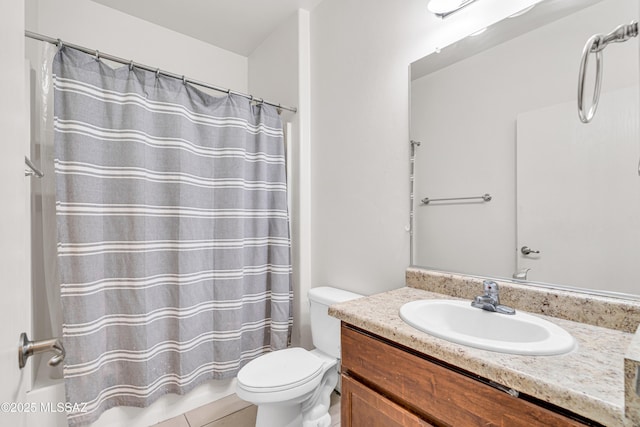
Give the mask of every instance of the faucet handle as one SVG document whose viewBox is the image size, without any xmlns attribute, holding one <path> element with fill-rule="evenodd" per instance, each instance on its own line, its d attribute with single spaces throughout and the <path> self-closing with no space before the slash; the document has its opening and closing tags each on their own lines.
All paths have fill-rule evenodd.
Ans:
<svg viewBox="0 0 640 427">
<path fill-rule="evenodd" d="M 475 297 L 471 304 L 474 307 L 489 311 L 498 312 L 498 313 L 511 315 L 515 314 L 515 309 L 500 304 L 499 291 L 498 285 L 495 281 L 489 280 L 484 280 L 483 285 L 484 295 Z"/>
<path fill-rule="evenodd" d="M 493 295 L 498 294 L 499 290 L 498 284 L 494 281 L 489 280 L 485 280 L 484 282 L 483 280 L 483 290 L 485 295 Z"/>
</svg>

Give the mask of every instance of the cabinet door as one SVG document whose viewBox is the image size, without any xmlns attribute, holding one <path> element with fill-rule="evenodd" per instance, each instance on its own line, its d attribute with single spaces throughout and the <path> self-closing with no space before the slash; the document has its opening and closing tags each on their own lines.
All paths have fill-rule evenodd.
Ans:
<svg viewBox="0 0 640 427">
<path fill-rule="evenodd" d="M 509 395 L 475 379 L 461 374 L 418 355 L 409 353 L 384 341 L 380 338 L 364 334 L 350 327 L 342 325 L 342 372 L 351 377 L 362 378 L 374 388 L 383 392 L 386 397 L 402 405 L 401 408 L 410 407 L 414 413 L 438 423 L 458 427 L 494 426 L 517 427 L 584 427 L 585 423 L 574 420 L 530 402 Z M 369 411 L 376 407 L 369 404 Z M 372 424 L 385 426 L 386 424 Z"/>
<path fill-rule="evenodd" d="M 421 419 L 419 417 L 396 404 L 351 378 L 347 376 L 342 376 L 341 425 L 344 427 L 432 427 L 432 425 Z"/>
</svg>

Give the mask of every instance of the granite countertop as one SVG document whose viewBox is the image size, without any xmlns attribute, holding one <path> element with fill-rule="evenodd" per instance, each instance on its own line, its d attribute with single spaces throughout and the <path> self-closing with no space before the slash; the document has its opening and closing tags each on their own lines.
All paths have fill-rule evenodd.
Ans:
<svg viewBox="0 0 640 427">
<path fill-rule="evenodd" d="M 635 335 L 631 333 L 543 315 L 535 314 L 560 326 L 570 333 L 577 341 L 577 348 L 567 354 L 554 356 L 520 356 L 487 351 L 453 343 L 422 332 L 406 324 L 399 316 L 399 308 L 407 302 L 422 299 L 454 299 L 452 296 L 409 287 L 394 290 L 330 306 L 329 314 L 345 322 L 518 391 L 551 403 L 608 426 L 625 426 L 632 425 L 625 418 L 625 354 Z"/>
</svg>

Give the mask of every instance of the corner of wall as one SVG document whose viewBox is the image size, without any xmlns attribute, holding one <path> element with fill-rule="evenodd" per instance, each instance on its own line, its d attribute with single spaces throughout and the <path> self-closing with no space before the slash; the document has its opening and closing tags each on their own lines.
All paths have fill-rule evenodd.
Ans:
<svg viewBox="0 0 640 427">
<path fill-rule="evenodd" d="M 312 288 L 312 252 L 311 237 L 312 206 L 311 165 L 311 54 L 310 31 L 310 12 L 299 8 L 298 13 L 298 111 L 297 115 L 298 131 L 298 190 L 299 252 L 299 297 L 302 301 L 300 314 L 301 320 L 298 331 L 301 347 L 312 348 L 309 312 L 309 307 L 306 303 L 308 291 Z"/>
<path fill-rule="evenodd" d="M 309 123 L 310 89 L 309 38 L 309 11 L 298 10 L 263 41 L 259 47 L 249 56 L 249 87 L 252 94 L 281 103 L 297 107 L 297 114 L 283 113 L 283 121 L 291 123 L 290 150 L 288 157 L 293 162 L 290 166 L 291 175 L 289 178 L 291 229 L 294 296 L 294 323 L 292 337 L 292 345 L 311 348 L 311 342 L 307 294 L 311 286 L 310 223 L 311 210 L 310 185 Z"/>
</svg>

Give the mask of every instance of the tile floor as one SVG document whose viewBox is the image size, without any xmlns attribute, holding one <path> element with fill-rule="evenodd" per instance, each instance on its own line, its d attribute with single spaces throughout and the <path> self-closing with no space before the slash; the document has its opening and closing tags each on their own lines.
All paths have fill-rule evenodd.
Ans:
<svg viewBox="0 0 640 427">
<path fill-rule="evenodd" d="M 257 407 L 241 400 L 236 395 L 232 395 L 225 398 L 193 410 L 174 418 L 167 420 L 155 425 L 154 427 L 255 427 L 255 423 Z M 331 399 L 330 413 L 332 420 L 331 427 L 340 427 L 340 397 L 334 392 Z"/>
</svg>

